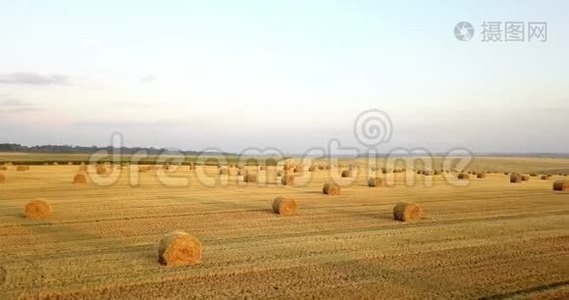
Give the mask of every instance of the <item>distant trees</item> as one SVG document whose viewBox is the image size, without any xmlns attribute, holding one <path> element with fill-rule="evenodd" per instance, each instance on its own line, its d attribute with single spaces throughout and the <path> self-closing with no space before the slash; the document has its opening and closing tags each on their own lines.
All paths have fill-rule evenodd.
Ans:
<svg viewBox="0 0 569 300">
<path fill-rule="evenodd" d="M 0 152 L 13 152 L 36 153 L 52 153 L 75 154 L 89 154 L 101 150 L 113 151 L 113 147 L 100 147 L 94 146 L 88 147 L 82 146 L 60 145 L 43 145 L 27 147 L 19 144 L 5 143 L 0 145 Z M 148 155 L 157 155 L 169 150 L 164 148 L 156 148 L 150 147 L 151 148 L 140 147 L 122 147 L 119 153 L 126 154 L 133 154 L 139 151 L 147 151 Z M 183 154 L 188 155 L 198 155 L 201 153 L 197 151 L 182 151 Z"/>
</svg>

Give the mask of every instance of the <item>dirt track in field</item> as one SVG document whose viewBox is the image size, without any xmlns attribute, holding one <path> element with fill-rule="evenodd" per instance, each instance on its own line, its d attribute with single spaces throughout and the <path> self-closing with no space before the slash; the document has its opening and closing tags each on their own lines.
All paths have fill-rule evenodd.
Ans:
<svg viewBox="0 0 569 300">
<path fill-rule="evenodd" d="M 49 297 L 70 298 L 228 297 L 233 298 L 426 298 L 485 298 L 532 297 L 550 299 L 569 297 L 569 193 L 552 192 L 552 183 L 559 175 L 545 181 L 535 177 L 523 184 L 510 184 L 508 175 L 490 174 L 486 179 L 472 179 L 467 187 L 450 186 L 441 176 L 435 176 L 432 188 L 422 185 L 423 176 L 417 176 L 416 186 L 404 186 L 402 175 L 398 175 L 395 187 L 367 188 L 364 174 L 355 183 L 343 188 L 341 197 L 330 197 L 321 194 L 322 184 L 329 179 L 326 171 L 317 171 L 308 186 L 291 188 L 273 185 L 240 187 L 233 183 L 225 187 L 207 188 L 200 185 L 194 175 L 185 169 L 175 174 L 191 178 L 189 187 L 166 187 L 157 182 L 152 172 L 142 174 L 141 186 L 129 187 L 126 174 L 113 187 L 75 186 L 71 183 L 78 166 L 37 166 L 26 172 L 16 172 L 14 167 L 4 172 L 8 181 L 0 186 L 0 299 Z M 179 228 L 197 236 L 204 245 L 204 264 L 190 267 L 164 267 L 157 262 L 157 247 L 162 234 Z M 425 212 L 424 219 L 411 224 L 392 221 L 392 206 L 399 201 L 411 201 L 421 205 Z M 22 208 L 28 201 L 38 197 L 46 198 L 55 210 L 51 219 L 36 221 L 22 218 Z M 279 217 L 270 212 L 270 203 L 277 195 L 295 198 L 300 205 L 299 216 Z M 519 168 L 567 168 L 567 161 L 518 159 L 513 164 Z M 509 168 L 512 160 L 499 160 L 481 163 L 499 167 Z"/>
</svg>

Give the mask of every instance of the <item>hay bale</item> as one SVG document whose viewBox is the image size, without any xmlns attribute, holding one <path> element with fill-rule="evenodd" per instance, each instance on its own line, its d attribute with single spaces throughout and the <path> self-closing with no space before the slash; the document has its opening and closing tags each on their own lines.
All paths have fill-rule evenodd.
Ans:
<svg viewBox="0 0 569 300">
<path fill-rule="evenodd" d="M 303 166 L 301 165 L 299 165 L 294 168 L 294 173 L 302 173 L 303 171 Z"/>
<path fill-rule="evenodd" d="M 530 173 L 529 176 L 533 177 L 537 177 L 537 173 Z"/>
<path fill-rule="evenodd" d="M 421 173 L 425 176 L 432 176 L 432 171 L 430 170 L 425 170 Z"/>
<path fill-rule="evenodd" d="M 287 176 L 283 176 L 281 180 L 281 183 L 286 186 L 293 186 L 294 184 L 295 176 L 291 175 L 285 175 Z"/>
<path fill-rule="evenodd" d="M 283 176 L 284 172 L 282 171 L 277 171 L 277 174 L 275 174 L 279 177 Z"/>
<path fill-rule="evenodd" d="M 347 178 L 345 177 L 352 177 L 352 172 L 349 170 L 344 170 L 343 172 L 342 170 L 341 177 Z"/>
<path fill-rule="evenodd" d="M 79 172 L 86 172 L 88 171 L 88 167 L 85 165 L 81 165 L 79 168 Z"/>
<path fill-rule="evenodd" d="M 542 175 L 541 178 L 541 180 L 547 180 L 548 178 L 548 176 L 546 175 Z"/>
<path fill-rule="evenodd" d="M 257 177 L 256 175 L 247 173 L 248 174 L 245 174 L 243 178 L 243 182 L 249 183 L 253 183 L 257 182 Z"/>
<path fill-rule="evenodd" d="M 37 199 L 30 202 L 25 206 L 24 211 L 24 215 L 26 218 L 35 219 L 42 219 L 46 218 L 51 215 L 52 211 L 51 206 L 44 200 L 46 199 Z"/>
<path fill-rule="evenodd" d="M 417 220 L 421 219 L 422 213 L 422 209 L 418 205 L 410 203 L 398 202 L 393 209 L 393 215 L 394 219 L 405 222 L 410 221 Z"/>
<path fill-rule="evenodd" d="M 516 173 L 512 173 L 510 176 L 510 183 L 521 183 L 522 181 L 522 177 L 518 174 Z"/>
<path fill-rule="evenodd" d="M 25 165 L 19 165 L 16 167 L 16 171 L 20 171 L 20 172 L 29 170 L 29 166 Z"/>
<path fill-rule="evenodd" d="M 199 240 L 185 232 L 181 231 L 174 231 L 164 235 L 161 240 L 158 251 L 159 255 L 159 262 L 168 266 L 177 266 L 198 264 L 202 262 L 202 246 Z"/>
<path fill-rule="evenodd" d="M 313 172 L 317 170 L 318 169 L 314 166 L 310 166 L 312 167 L 309 167 L 308 171 L 311 172 Z"/>
<path fill-rule="evenodd" d="M 1 174 L 0 175 L 0 184 L 5 183 L 6 179 L 5 175 Z"/>
<path fill-rule="evenodd" d="M 553 183 L 553 190 L 556 191 L 562 191 L 569 190 L 569 180 L 558 180 Z"/>
<path fill-rule="evenodd" d="M 482 178 L 486 178 L 486 172 L 481 172 L 476 174 L 477 178 L 482 179 Z"/>
<path fill-rule="evenodd" d="M 5 171 L 7 170 L 7 166 L 0 166 L 0 170 Z"/>
<path fill-rule="evenodd" d="M 530 180 L 530 176 L 526 175 L 521 175 L 521 180 L 524 181 L 528 181 Z"/>
<path fill-rule="evenodd" d="M 229 170 L 226 168 L 222 168 L 222 170 L 221 168 L 219 172 L 220 174 L 221 175 L 227 175 L 229 174 Z"/>
<path fill-rule="evenodd" d="M 325 183 L 322 190 L 324 195 L 325 194 L 332 196 L 340 195 L 341 189 L 341 188 L 338 184 L 334 183 Z"/>
<path fill-rule="evenodd" d="M 469 179 L 469 175 L 465 173 L 462 173 L 458 174 L 457 178 L 460 180 L 467 180 Z"/>
<path fill-rule="evenodd" d="M 374 177 L 376 178 L 369 178 L 368 181 L 368 186 L 371 187 L 379 187 L 383 186 L 383 182 L 382 178 L 378 177 Z"/>
<path fill-rule="evenodd" d="M 88 182 L 86 174 L 82 173 L 81 173 L 74 175 L 73 183 L 76 184 L 87 184 Z"/>
<path fill-rule="evenodd" d="M 288 216 L 295 215 L 297 212 L 298 207 L 296 201 L 292 199 L 283 197 L 276 197 L 273 202 L 272 209 L 275 214 L 278 214 L 284 216 Z"/>
<path fill-rule="evenodd" d="M 108 172 L 107 171 L 106 167 L 102 165 L 98 165 L 96 169 L 96 173 L 99 175 L 104 175 Z"/>
</svg>

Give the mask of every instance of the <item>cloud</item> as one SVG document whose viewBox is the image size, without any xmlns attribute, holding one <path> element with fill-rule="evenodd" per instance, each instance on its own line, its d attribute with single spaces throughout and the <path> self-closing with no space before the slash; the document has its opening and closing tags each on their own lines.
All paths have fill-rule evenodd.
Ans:
<svg viewBox="0 0 569 300">
<path fill-rule="evenodd" d="M 65 85 L 71 83 L 68 77 L 64 75 L 58 74 L 43 75 L 35 73 L 17 72 L 12 73 L 0 74 L 0 84 L 15 84 L 38 85 Z"/>
<path fill-rule="evenodd" d="M 155 121 L 130 121 L 82 121 L 74 122 L 73 126 L 86 127 L 108 127 L 112 128 L 129 127 L 168 127 L 185 126 L 192 125 L 191 123 L 182 121 L 163 121 L 159 120 Z"/>
<path fill-rule="evenodd" d="M 0 99 L 0 114 L 13 113 L 19 113 L 32 112 L 43 111 L 43 109 L 35 104 L 18 99 L 10 98 Z"/>
<path fill-rule="evenodd" d="M 556 106 L 551 106 L 543 108 L 543 111 L 550 113 L 568 113 L 569 111 L 569 106 L 559 105 L 554 105 Z"/>
<path fill-rule="evenodd" d="M 141 78 L 142 83 L 143 82 L 152 82 L 156 80 L 156 77 L 153 75 L 148 75 Z"/>
</svg>

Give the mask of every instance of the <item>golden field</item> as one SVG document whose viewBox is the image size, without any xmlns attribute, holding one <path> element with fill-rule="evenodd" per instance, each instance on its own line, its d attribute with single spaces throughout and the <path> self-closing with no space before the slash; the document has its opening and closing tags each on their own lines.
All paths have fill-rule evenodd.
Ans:
<svg viewBox="0 0 569 300">
<path fill-rule="evenodd" d="M 433 176 L 433 186 L 425 187 L 423 175 L 415 175 L 415 186 L 406 186 L 403 174 L 396 174 L 396 184 L 390 187 L 368 188 L 366 175 L 361 172 L 354 183 L 343 186 L 341 196 L 322 195 L 322 185 L 329 180 L 329 172 L 317 170 L 308 184 L 292 188 L 270 183 L 264 186 L 256 184 L 238 185 L 236 176 L 230 174 L 228 186 L 206 187 L 200 184 L 194 172 L 185 166 L 171 175 L 190 178 L 190 186 L 166 187 L 157 180 L 154 172 L 139 173 L 141 180 L 138 186 L 129 185 L 129 172 L 125 169 L 118 183 L 109 187 L 71 184 L 79 166 L 31 166 L 29 171 L 18 172 L 13 165 L 3 172 L 7 181 L 0 185 L 0 299 L 35 298 L 112 298 L 131 299 L 154 298 L 415 298 L 523 298 L 560 299 L 569 298 L 569 192 L 553 192 L 552 181 L 566 177 L 555 175 L 545 181 L 533 176 L 528 183 L 510 184 L 505 171 L 546 173 L 569 172 L 569 159 L 549 158 L 496 158 L 476 158 L 468 169 L 497 171 L 482 179 L 470 178 L 468 187 L 451 186 L 441 175 Z M 203 263 L 193 266 L 171 267 L 158 264 L 158 245 L 163 234 L 174 230 L 183 230 L 197 237 L 203 245 Z M 421 206 L 424 212 L 422 220 L 405 223 L 393 220 L 392 209 L 400 201 L 412 202 Z M 44 221 L 23 218 L 23 206 L 35 198 L 46 198 L 54 213 Z M 299 207 L 298 215 L 283 217 L 271 212 L 272 199 L 283 195 L 296 200 Z M 218 174 L 217 167 L 207 167 L 210 174 Z M 266 173 L 274 173 L 273 166 Z"/>
</svg>

